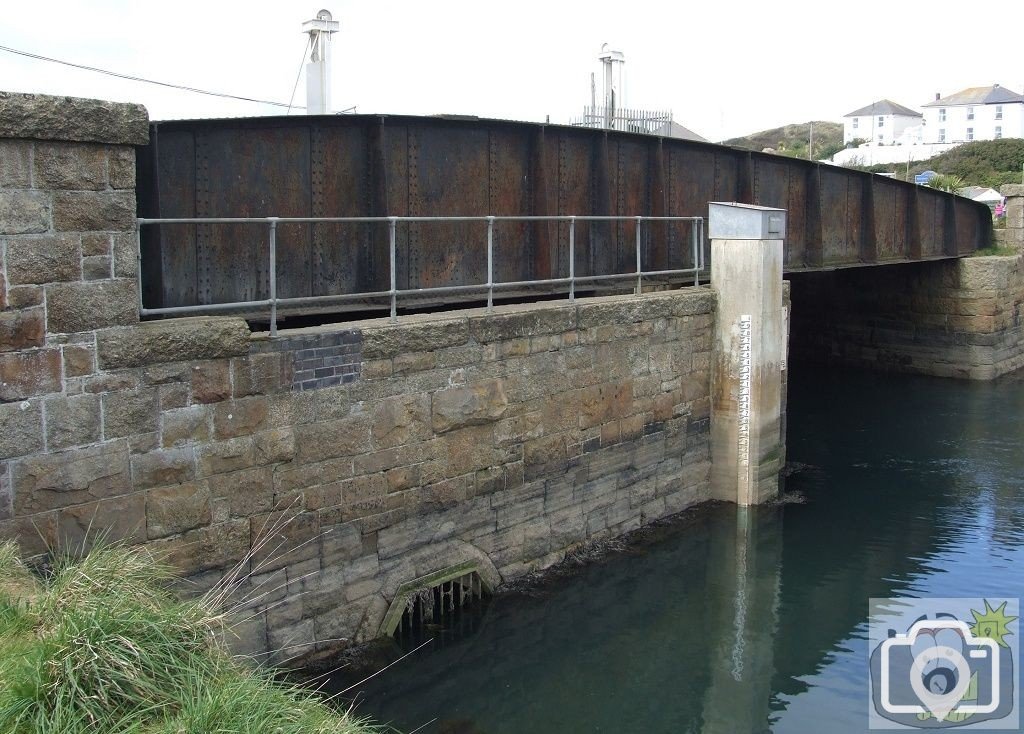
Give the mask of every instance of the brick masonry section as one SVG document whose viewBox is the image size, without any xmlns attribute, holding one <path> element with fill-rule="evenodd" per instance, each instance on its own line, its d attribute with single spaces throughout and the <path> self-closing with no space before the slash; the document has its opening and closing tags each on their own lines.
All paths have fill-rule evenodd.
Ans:
<svg viewBox="0 0 1024 734">
<path fill-rule="evenodd" d="M 362 334 L 358 331 L 342 331 L 333 333 L 321 333 L 255 342 L 253 348 L 256 353 L 286 352 L 291 353 L 292 389 L 298 391 L 325 388 L 353 382 L 360 375 Z"/>
</svg>

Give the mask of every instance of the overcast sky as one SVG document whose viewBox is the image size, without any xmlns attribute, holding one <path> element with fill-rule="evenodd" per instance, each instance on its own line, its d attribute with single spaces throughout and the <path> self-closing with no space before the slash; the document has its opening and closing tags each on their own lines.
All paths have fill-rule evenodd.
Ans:
<svg viewBox="0 0 1024 734">
<path fill-rule="evenodd" d="M 1020 93 L 1024 80 L 1020 49 L 1024 2 L 1013 0 L 998 4 L 890 0 L 884 3 L 776 2 L 526 1 L 511 3 L 451 0 L 326 0 L 324 6 L 286 0 L 165 0 L 156 3 L 143 0 L 3 0 L 0 45 L 144 77 L 228 93 L 288 102 L 306 43 L 300 24 L 326 6 L 342 26 L 334 38 L 334 108 L 357 106 L 360 113 L 458 114 L 565 123 L 590 101 L 590 80 L 601 44 L 607 41 L 627 55 L 627 106 L 671 110 L 678 121 L 713 141 L 807 119 L 840 121 L 842 115 L 883 97 L 913 107 L 962 88 L 1000 83 Z M 280 114 L 266 105 L 230 101 L 111 78 L 0 52 L 0 89 L 143 102 L 153 119 Z M 300 80 L 295 103 L 304 104 L 304 81 Z"/>
</svg>

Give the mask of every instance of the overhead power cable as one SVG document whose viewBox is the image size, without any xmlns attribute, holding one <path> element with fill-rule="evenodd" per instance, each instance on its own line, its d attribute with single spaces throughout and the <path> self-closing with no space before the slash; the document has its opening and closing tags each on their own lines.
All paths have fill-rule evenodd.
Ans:
<svg viewBox="0 0 1024 734">
<path fill-rule="evenodd" d="M 153 80 L 49 57 L 0 45 L 0 50 L 29 58 L 63 65 L 128 80 L 211 96 L 250 102 L 269 105 L 277 107 L 304 109 L 306 107 L 287 103 L 260 99 L 207 90 L 181 85 Z"/>
<path fill-rule="evenodd" d="M 293 104 L 294 99 L 305 62 L 308 53 L 311 45 L 310 41 L 307 41 L 304 45 L 302 57 L 300 63 L 291 95 L 287 107 L 288 108 L 286 114 L 290 114 Z"/>
</svg>

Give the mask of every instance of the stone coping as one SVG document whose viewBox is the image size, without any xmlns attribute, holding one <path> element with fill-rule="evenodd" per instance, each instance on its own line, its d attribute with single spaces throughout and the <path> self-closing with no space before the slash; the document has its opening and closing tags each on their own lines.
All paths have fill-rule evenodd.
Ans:
<svg viewBox="0 0 1024 734">
<path fill-rule="evenodd" d="M 674 316 L 714 312 L 716 301 L 714 291 L 708 286 L 688 286 L 677 290 L 651 292 L 638 296 L 631 294 L 577 298 L 573 304 L 566 299 L 516 304 L 495 305 L 492 314 L 484 307 L 478 307 L 428 313 L 401 315 L 397 323 L 391 322 L 389 316 L 353 321 L 338 321 L 310 327 L 279 330 L 277 339 L 330 334 L 343 330 L 373 331 L 415 326 L 425 326 L 455 322 L 486 321 L 508 317 L 527 317 L 541 313 L 573 313 L 572 319 L 580 326 L 587 327 L 591 311 L 600 311 L 603 317 L 620 322 L 641 320 L 657 315 Z M 272 340 L 268 332 L 252 333 L 251 340 L 263 342 Z"/>
<path fill-rule="evenodd" d="M 201 316 L 143 322 L 131 325 L 98 330 L 96 334 L 97 358 L 102 369 L 132 368 L 160 363 L 233 357 L 247 354 L 249 346 L 249 329 L 244 320 L 236 317 Z"/>
<path fill-rule="evenodd" d="M 143 145 L 149 141 L 149 119 L 147 109 L 140 104 L 120 103 L 93 99 L 0 91 L 0 138 L 29 139 Z"/>
</svg>

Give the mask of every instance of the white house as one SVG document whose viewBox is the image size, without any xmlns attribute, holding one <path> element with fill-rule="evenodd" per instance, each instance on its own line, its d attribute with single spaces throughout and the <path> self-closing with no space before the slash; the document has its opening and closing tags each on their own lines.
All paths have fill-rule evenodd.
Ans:
<svg viewBox="0 0 1024 734">
<path fill-rule="evenodd" d="M 881 100 L 844 115 L 844 145 L 856 139 L 860 139 L 871 145 L 892 145 L 910 129 L 922 125 L 922 114 L 889 100 Z"/>
<path fill-rule="evenodd" d="M 955 192 L 961 196 L 986 204 L 993 208 L 998 204 L 1003 203 L 1003 196 L 997 191 L 991 188 L 979 186 L 971 186 L 959 189 Z"/>
<path fill-rule="evenodd" d="M 969 88 L 945 97 L 936 94 L 935 100 L 924 105 L 924 142 L 929 143 L 959 143 L 981 140 L 1024 137 L 1024 96 L 996 84 L 990 87 Z"/>
</svg>

